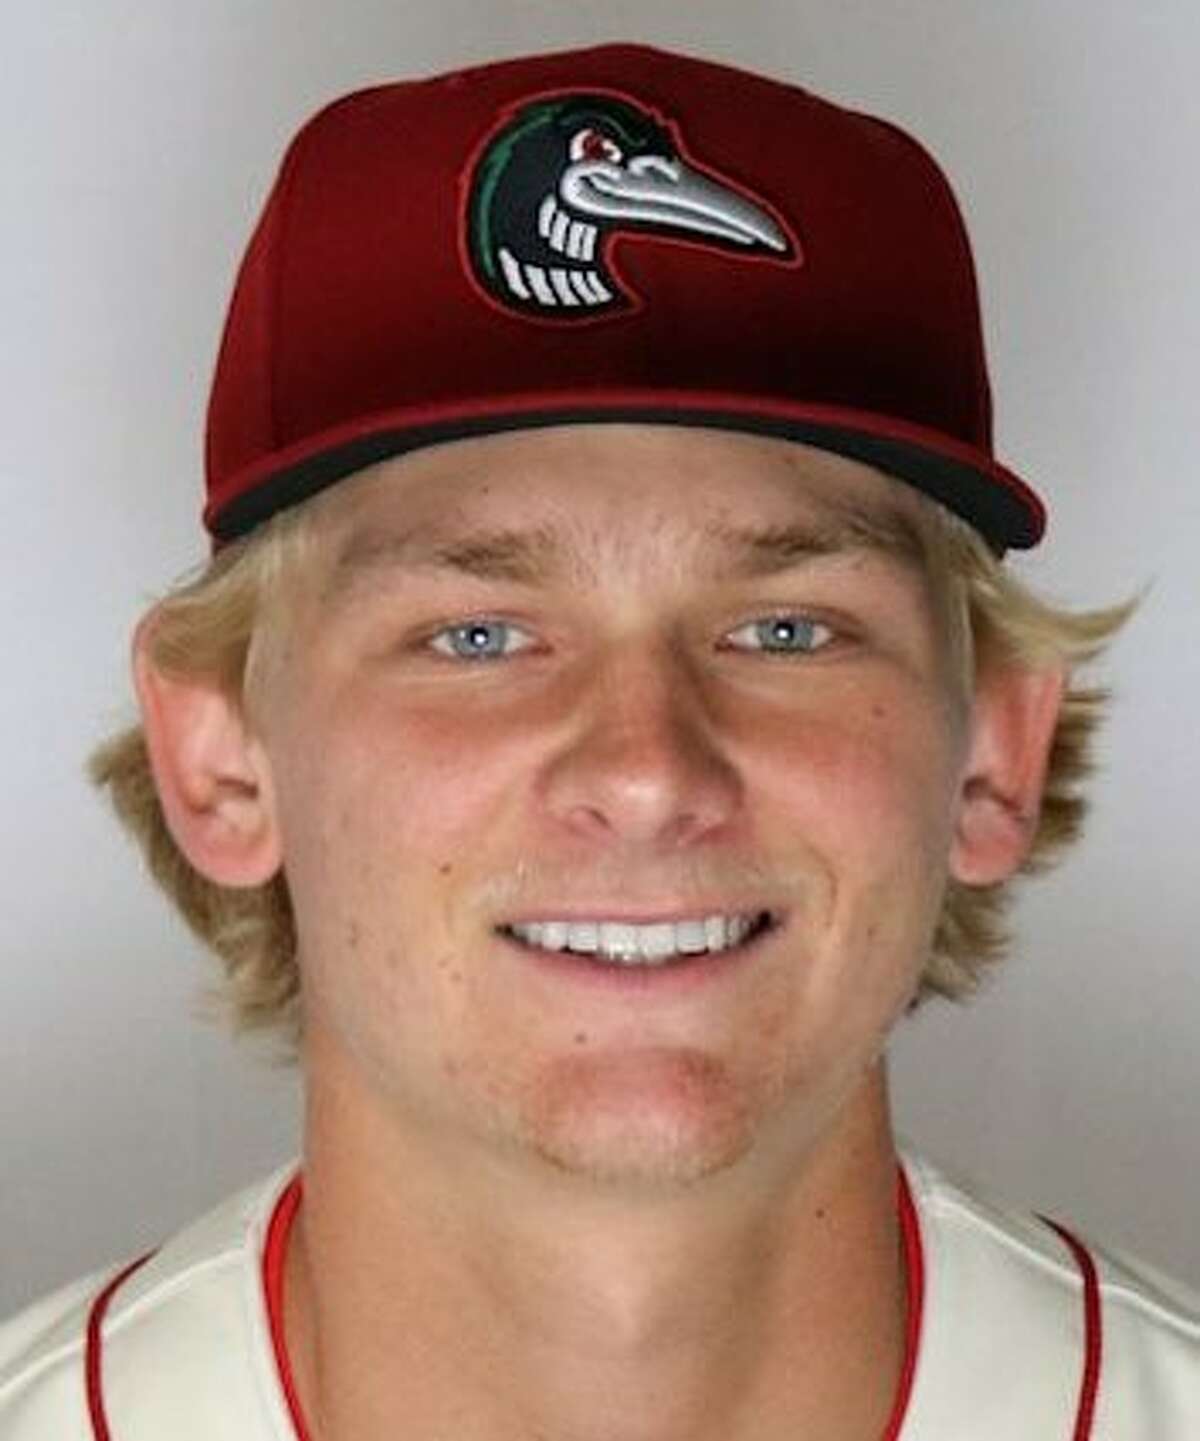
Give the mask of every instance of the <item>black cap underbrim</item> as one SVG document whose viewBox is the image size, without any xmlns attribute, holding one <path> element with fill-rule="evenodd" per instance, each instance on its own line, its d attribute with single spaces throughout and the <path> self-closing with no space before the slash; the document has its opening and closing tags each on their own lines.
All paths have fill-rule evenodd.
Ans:
<svg viewBox="0 0 1200 1441">
<path fill-rule="evenodd" d="M 261 474 L 222 505 L 211 507 L 206 519 L 218 546 L 244 536 L 277 512 L 312 497 L 338 481 L 375 463 L 429 446 L 503 432 L 576 424 L 637 423 L 707 427 L 773 437 L 805 444 L 865 463 L 915 487 L 976 527 L 996 553 L 1035 546 L 1045 531 L 1045 511 L 1036 495 L 1017 478 L 984 453 L 937 436 L 886 434 L 884 428 L 758 411 L 655 404 L 604 406 L 592 402 L 585 406 L 531 408 L 460 414 L 423 424 L 380 424 L 344 438 L 317 439 L 291 459 L 285 451 L 276 468 L 256 466 Z"/>
</svg>

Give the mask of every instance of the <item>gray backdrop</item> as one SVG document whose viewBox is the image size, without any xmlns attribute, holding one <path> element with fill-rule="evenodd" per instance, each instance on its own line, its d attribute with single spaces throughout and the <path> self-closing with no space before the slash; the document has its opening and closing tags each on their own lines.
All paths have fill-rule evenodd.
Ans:
<svg viewBox="0 0 1200 1441">
<path fill-rule="evenodd" d="M 1200 981 L 1192 906 L 1198 891 L 1193 835 L 1200 794 L 1197 748 L 1200 492 L 1193 434 L 1200 312 L 1197 270 L 1200 11 L 1191 0 L 1114 4 L 1099 0 L 688 0 L 436 0 L 60 1 L 6 13 L 0 216 L 2 655 L 4 986 L 0 1023 L 0 1313 L 76 1272 L 135 1252 L 220 1195 L 290 1154 L 296 1143 L 294 1080 L 195 1020 L 195 999 L 209 966 L 149 887 L 80 773 L 89 745 L 128 714 L 127 633 L 152 593 L 199 558 L 200 433 L 205 390 L 234 267 L 286 139 L 313 108 L 348 88 L 495 56 L 618 37 L 654 41 L 761 68 L 908 125 L 930 145 L 954 180 L 974 235 L 987 320 L 1001 453 L 1053 498 L 1051 538 L 1025 569 L 1061 599 L 1095 605 L 1155 583 L 1108 667 L 1119 698 L 1088 838 L 1063 871 L 1030 889 L 1019 910 L 1021 946 L 997 985 L 969 1010 L 931 1010 L 896 1041 L 894 1069 L 901 1129 L 945 1163 L 1200 1283 L 1196 1194 L 1200 1140 L 1193 1100 L 1200 1075 Z"/>
</svg>

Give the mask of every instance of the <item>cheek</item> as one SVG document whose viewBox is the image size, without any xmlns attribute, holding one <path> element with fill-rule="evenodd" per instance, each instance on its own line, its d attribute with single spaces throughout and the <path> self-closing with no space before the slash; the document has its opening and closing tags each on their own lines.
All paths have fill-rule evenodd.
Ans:
<svg viewBox="0 0 1200 1441">
<path fill-rule="evenodd" d="M 397 704 L 374 688 L 347 686 L 327 705 L 297 697 L 270 737 L 285 868 L 293 898 L 299 937 L 309 965 L 348 950 L 353 937 L 358 957 L 385 972 L 395 971 L 406 952 L 419 945 L 443 947 L 469 923 L 470 886 L 513 770 L 509 750 L 478 709 L 450 714 Z"/>
<path fill-rule="evenodd" d="M 784 757 L 776 756 L 777 817 L 802 852 L 798 865 L 811 866 L 817 882 L 812 937 L 824 959 L 811 973 L 818 984 L 836 985 L 852 970 L 857 985 L 877 984 L 890 993 L 923 964 L 943 893 L 953 827 L 954 737 L 944 718 L 929 706 L 905 706 L 880 700 L 857 705 L 851 725 L 841 719 L 811 719 L 795 727 Z"/>
<path fill-rule="evenodd" d="M 837 852 L 885 861 L 888 856 L 910 852 L 913 845 L 938 849 L 948 841 L 953 788 L 954 740 L 946 721 L 933 707 L 851 697 L 819 714 L 798 714 L 778 727 L 769 760 L 776 790 L 782 785 L 797 813 L 810 819 L 813 836 L 822 835 Z"/>
<path fill-rule="evenodd" d="M 284 776 L 280 785 L 282 817 L 294 854 L 309 836 L 319 837 L 322 864 L 338 864 L 339 855 L 353 856 L 358 866 L 370 866 L 377 858 L 399 860 L 399 853 L 443 828 L 452 832 L 459 820 L 472 813 L 474 800 L 485 791 L 493 766 L 484 765 L 495 745 L 476 717 L 403 711 L 357 689 L 320 713 L 297 717 L 284 740 Z"/>
<path fill-rule="evenodd" d="M 401 695 L 399 685 L 366 685 L 349 687 L 320 729 L 326 755 L 343 771 L 338 783 L 353 791 L 361 803 L 396 806 L 399 798 L 405 802 L 394 818 L 399 821 L 422 813 L 424 825 L 441 815 L 451 820 L 457 810 L 469 810 L 475 798 L 487 795 L 499 778 L 511 772 L 512 757 L 536 730 L 536 719 L 525 710 L 497 705 L 482 697 L 449 695 L 423 701 L 420 694 Z"/>
</svg>

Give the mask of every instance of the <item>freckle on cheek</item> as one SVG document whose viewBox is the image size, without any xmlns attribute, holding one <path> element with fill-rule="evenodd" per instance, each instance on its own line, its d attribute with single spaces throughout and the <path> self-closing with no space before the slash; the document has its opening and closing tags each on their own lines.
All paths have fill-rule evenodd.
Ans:
<svg viewBox="0 0 1200 1441">
<path fill-rule="evenodd" d="M 438 973 L 447 974 L 450 982 L 455 985 L 462 985 L 464 978 L 462 971 L 456 968 L 452 968 L 454 964 L 454 958 L 450 954 L 439 958 L 435 965 Z"/>
<path fill-rule="evenodd" d="M 775 1042 L 786 1031 L 788 1024 L 788 1018 L 782 1010 L 774 1010 L 762 1016 L 759 1029 L 760 1042 L 767 1043 Z"/>
<path fill-rule="evenodd" d="M 586 1032 L 580 1031 L 575 1034 L 574 1039 L 574 1043 L 577 1045 L 582 1046 L 587 1044 L 589 1039 Z"/>
<path fill-rule="evenodd" d="M 452 874 L 453 866 L 451 862 L 444 862 L 439 867 L 439 875 L 446 876 Z"/>
</svg>

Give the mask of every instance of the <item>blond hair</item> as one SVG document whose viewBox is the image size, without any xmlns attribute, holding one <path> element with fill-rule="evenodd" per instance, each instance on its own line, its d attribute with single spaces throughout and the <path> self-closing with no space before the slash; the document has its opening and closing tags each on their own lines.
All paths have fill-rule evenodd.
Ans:
<svg viewBox="0 0 1200 1441">
<path fill-rule="evenodd" d="M 984 662 L 1041 668 L 1064 666 L 1070 678 L 1052 742 L 1040 818 L 1019 875 L 1045 872 L 1080 833 L 1087 806 L 1081 785 L 1094 769 L 1094 741 L 1110 699 L 1107 689 L 1075 685 L 1074 671 L 1099 655 L 1136 607 L 1136 599 L 1101 611 L 1069 611 L 1039 598 L 996 558 L 974 529 L 933 503 L 925 503 L 915 532 L 945 630 L 954 699 L 969 705 L 977 667 Z M 282 872 L 261 887 L 238 889 L 212 883 L 192 867 L 168 831 L 154 782 L 143 729 L 136 725 L 99 746 L 88 763 L 92 780 L 108 792 L 119 819 L 136 840 L 149 870 L 197 937 L 219 955 L 225 970 L 220 997 L 236 1030 L 274 1030 L 294 1044 L 301 1028 L 297 935 L 286 878 Z M 281 624 L 281 593 L 312 545 L 311 503 L 280 513 L 249 537 L 226 546 L 196 577 L 177 586 L 150 612 L 149 659 L 165 675 L 215 682 L 251 711 L 263 655 Z M 960 1001 L 976 991 L 984 974 L 1012 945 L 1006 914 L 1012 898 L 1012 881 L 986 886 L 969 886 L 949 879 L 914 1006 L 934 995 Z"/>
</svg>

